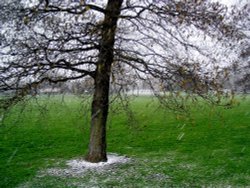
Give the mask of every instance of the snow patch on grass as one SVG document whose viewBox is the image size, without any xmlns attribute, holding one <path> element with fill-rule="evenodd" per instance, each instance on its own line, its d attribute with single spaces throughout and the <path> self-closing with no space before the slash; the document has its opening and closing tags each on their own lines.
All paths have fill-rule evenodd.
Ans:
<svg viewBox="0 0 250 188">
<path fill-rule="evenodd" d="M 120 156 L 116 154 L 109 154 L 107 155 L 108 161 L 106 162 L 92 163 L 84 160 L 82 159 L 75 159 L 67 161 L 66 164 L 69 167 L 64 169 L 57 168 L 53 168 L 46 170 L 47 171 L 43 174 L 47 174 L 55 176 L 76 176 L 83 175 L 84 172 L 88 170 L 101 171 L 115 165 L 127 163 L 130 161 L 130 158 L 129 158 L 125 156 Z"/>
<path fill-rule="evenodd" d="M 115 154 L 110 154 L 107 156 L 108 160 L 107 162 L 91 163 L 87 161 L 79 159 L 71 160 L 70 159 L 67 163 L 67 165 L 74 169 L 84 169 L 82 168 L 88 169 L 92 169 L 101 168 L 105 166 L 112 165 L 110 164 L 124 163 L 128 162 L 129 158 L 128 158 L 124 156 L 119 156 Z"/>
</svg>

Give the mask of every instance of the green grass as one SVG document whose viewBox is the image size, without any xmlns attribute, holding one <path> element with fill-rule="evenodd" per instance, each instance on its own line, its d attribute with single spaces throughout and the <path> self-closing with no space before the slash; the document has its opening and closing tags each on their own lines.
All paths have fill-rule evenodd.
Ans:
<svg viewBox="0 0 250 188">
<path fill-rule="evenodd" d="M 0 129 L 0 187 L 17 187 L 21 185 L 28 187 L 89 187 L 93 186 L 110 187 L 212 187 L 246 187 L 250 185 L 250 98 L 241 101 L 240 105 L 230 109 L 205 105 L 200 102 L 191 105 L 189 117 L 182 114 L 175 114 L 159 107 L 157 101 L 147 97 L 135 98 L 131 104 L 131 108 L 134 118 L 132 119 L 123 112 L 118 110 L 116 104 L 112 106 L 108 122 L 108 152 L 126 155 L 134 160 L 130 163 L 117 166 L 102 172 L 88 171 L 81 177 L 70 177 L 39 176 L 40 172 L 48 168 L 64 166 L 66 160 L 84 156 L 88 144 L 89 124 L 90 117 L 89 112 L 89 103 L 72 96 L 65 96 L 63 101 L 58 95 L 50 98 L 44 96 L 30 102 L 23 108 L 25 104 L 19 104 L 6 115 Z"/>
</svg>

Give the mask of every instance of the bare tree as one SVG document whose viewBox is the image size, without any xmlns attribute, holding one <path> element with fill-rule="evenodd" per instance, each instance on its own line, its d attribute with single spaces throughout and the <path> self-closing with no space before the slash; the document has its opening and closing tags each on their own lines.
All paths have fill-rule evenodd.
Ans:
<svg viewBox="0 0 250 188">
<path fill-rule="evenodd" d="M 207 0 L 187 0 L 183 1 L 167 0 L 143 0 L 139 1 L 127 0 L 110 0 L 106 1 L 82 0 L 62 0 L 16 1 L 3 1 L 0 7 L 1 11 L 1 29 L 0 92 L 10 92 L 9 98 L 2 100 L 1 106 L 5 108 L 21 99 L 44 82 L 55 83 L 77 80 L 87 77 L 94 79 L 94 90 L 92 106 L 91 130 L 88 154 L 85 159 L 92 162 L 106 161 L 106 123 L 108 115 L 110 83 L 115 83 L 121 88 L 125 85 L 126 77 L 145 80 L 150 84 L 152 89 L 161 91 L 181 89 L 204 96 L 209 91 L 219 89 L 215 81 L 216 73 L 211 69 L 219 61 L 212 45 L 228 46 L 231 39 L 239 40 L 244 36 L 227 17 L 227 7 L 217 3 L 213 3 Z M 157 79 L 159 84 L 156 88 L 151 78 Z"/>
<path fill-rule="evenodd" d="M 235 59 L 231 65 L 230 63 L 226 69 L 227 76 L 224 78 L 226 85 L 227 89 L 232 88 L 237 92 L 243 93 L 244 92 L 249 92 L 250 88 L 250 32 L 249 34 L 250 28 L 250 21 L 249 16 L 250 8 L 249 3 L 242 3 L 244 4 L 239 7 L 235 6 L 231 8 L 235 11 L 240 13 L 238 15 L 234 15 L 232 16 L 232 20 L 234 20 L 234 24 L 242 31 L 245 35 L 243 40 L 240 40 L 240 44 L 238 49 L 238 53 L 235 53 Z"/>
</svg>

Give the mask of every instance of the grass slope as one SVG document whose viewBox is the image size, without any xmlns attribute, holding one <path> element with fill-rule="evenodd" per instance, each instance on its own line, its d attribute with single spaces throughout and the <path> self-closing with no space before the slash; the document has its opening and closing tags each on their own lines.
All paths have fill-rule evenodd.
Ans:
<svg viewBox="0 0 250 188">
<path fill-rule="evenodd" d="M 47 175 L 37 176 L 41 170 L 52 167 L 60 167 L 64 165 L 66 160 L 83 156 L 87 149 L 90 116 L 88 111 L 89 105 L 78 98 L 71 96 L 65 96 L 63 100 L 58 95 L 50 98 L 40 97 L 38 101 L 33 100 L 23 108 L 23 104 L 18 105 L 6 115 L 0 128 L 0 187 L 92 187 L 96 186 L 107 187 L 193 187 L 197 186 L 224 187 L 230 186 L 239 187 L 250 186 L 250 172 L 249 168 L 250 160 L 250 98 L 246 99 L 237 106 L 231 109 L 224 109 L 220 107 L 202 105 L 201 103 L 194 104 L 190 110 L 190 116 L 177 115 L 158 107 L 158 102 L 147 97 L 136 98 L 131 105 L 134 117 L 133 121 L 123 112 L 117 113 L 116 105 L 112 106 L 108 124 L 108 151 L 128 156 L 133 159 L 131 163 L 113 167 L 104 171 L 88 171 L 81 177 L 56 177 Z"/>
</svg>

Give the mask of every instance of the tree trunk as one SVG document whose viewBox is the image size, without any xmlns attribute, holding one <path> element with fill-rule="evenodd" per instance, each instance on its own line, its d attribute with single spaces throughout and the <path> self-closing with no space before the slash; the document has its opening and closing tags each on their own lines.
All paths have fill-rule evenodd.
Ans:
<svg viewBox="0 0 250 188">
<path fill-rule="evenodd" d="M 100 41 L 100 49 L 97 66 L 95 73 L 95 88 L 92 105 L 91 120 L 91 128 L 88 155 L 87 153 L 86 160 L 90 162 L 96 162 L 107 161 L 106 148 L 106 123 L 108 115 L 109 103 L 109 86 L 110 82 L 111 66 L 113 61 L 114 53 L 115 31 L 116 31 L 117 21 L 120 14 L 120 11 L 123 0 L 109 0 L 106 8 L 105 15 L 102 28 L 102 37 Z"/>
</svg>

